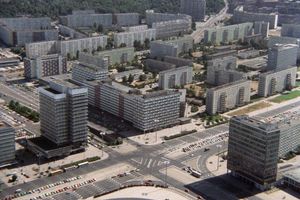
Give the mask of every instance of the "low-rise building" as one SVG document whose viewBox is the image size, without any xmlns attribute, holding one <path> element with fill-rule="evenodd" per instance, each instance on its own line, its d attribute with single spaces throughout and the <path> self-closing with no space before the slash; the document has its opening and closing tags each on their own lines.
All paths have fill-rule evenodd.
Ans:
<svg viewBox="0 0 300 200">
<path fill-rule="evenodd" d="M 1 148 L 0 155 L 0 167 L 4 167 L 5 166 L 10 165 L 15 162 L 15 130 L 8 124 L 1 120 L 0 121 L 0 150 Z"/>
<path fill-rule="evenodd" d="M 67 73 L 67 58 L 62 56 L 58 54 L 53 54 L 49 55 L 46 55 L 34 58 L 24 58 L 24 74 L 27 79 L 39 79 L 46 76 L 50 76 L 63 74 Z"/>
<path fill-rule="evenodd" d="M 231 109 L 235 108 L 239 106 L 242 106 L 250 102 L 251 86 L 251 81 L 242 79 L 242 80 L 237 81 L 233 82 L 223 85 L 208 89 L 206 95 L 206 112 L 212 115 L 219 113 L 223 113 Z"/>
<path fill-rule="evenodd" d="M 300 169 L 299 168 L 289 171 L 283 175 L 283 178 L 284 184 L 298 192 L 300 192 Z"/>
<path fill-rule="evenodd" d="M 261 74 L 260 73 L 259 80 L 258 91 L 258 95 L 264 97 L 275 95 L 277 93 L 292 89 L 295 86 L 296 82 L 297 67 L 291 67 L 293 68 L 288 68 L 283 70 L 277 71 L 271 71 Z"/>
<path fill-rule="evenodd" d="M 174 88 L 178 86 L 183 86 L 187 84 L 192 83 L 193 79 L 193 68 L 189 66 L 183 66 L 174 69 L 170 69 L 159 73 L 159 88 L 164 90 Z"/>
</svg>

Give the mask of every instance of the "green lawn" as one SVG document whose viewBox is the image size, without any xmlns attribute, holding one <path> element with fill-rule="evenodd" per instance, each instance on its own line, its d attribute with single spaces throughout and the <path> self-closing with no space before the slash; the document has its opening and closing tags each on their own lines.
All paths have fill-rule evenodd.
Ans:
<svg viewBox="0 0 300 200">
<path fill-rule="evenodd" d="M 279 103 L 290 100 L 296 98 L 300 96 L 300 91 L 296 90 L 294 91 L 289 92 L 291 93 L 281 95 L 281 96 L 276 97 L 270 100 L 270 101 L 275 103 Z"/>
</svg>

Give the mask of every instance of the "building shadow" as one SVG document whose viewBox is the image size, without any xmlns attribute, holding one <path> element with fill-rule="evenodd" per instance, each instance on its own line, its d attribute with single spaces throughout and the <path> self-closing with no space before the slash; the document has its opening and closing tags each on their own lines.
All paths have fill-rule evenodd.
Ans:
<svg viewBox="0 0 300 200">
<path fill-rule="evenodd" d="M 242 199 L 246 199 L 255 195 L 259 193 L 261 193 L 261 191 L 255 188 L 254 185 L 249 184 L 242 181 L 241 180 L 234 177 L 229 174 L 225 174 L 223 175 L 217 176 L 198 181 L 195 182 L 185 186 L 187 188 L 193 192 L 204 197 L 204 198 L 214 200 L 218 200 L 220 199 L 225 200 Z"/>
</svg>

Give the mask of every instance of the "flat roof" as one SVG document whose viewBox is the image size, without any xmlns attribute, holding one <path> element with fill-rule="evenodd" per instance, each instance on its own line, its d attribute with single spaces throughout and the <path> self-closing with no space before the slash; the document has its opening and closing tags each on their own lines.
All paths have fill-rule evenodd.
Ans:
<svg viewBox="0 0 300 200">
<path fill-rule="evenodd" d="M 283 175 L 285 176 L 283 177 L 286 177 L 293 180 L 298 183 L 300 182 L 300 166 L 299 168 L 289 171 Z"/>
<path fill-rule="evenodd" d="M 44 150 L 53 150 L 58 148 L 58 146 L 53 142 L 45 137 L 41 136 L 42 137 L 37 137 L 29 139 L 31 142 L 40 147 Z"/>
</svg>

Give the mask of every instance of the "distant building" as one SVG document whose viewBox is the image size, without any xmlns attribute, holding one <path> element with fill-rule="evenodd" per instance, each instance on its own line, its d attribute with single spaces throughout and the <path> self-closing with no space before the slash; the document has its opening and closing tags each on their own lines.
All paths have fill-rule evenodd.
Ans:
<svg viewBox="0 0 300 200">
<path fill-rule="evenodd" d="M 268 189 L 276 182 L 278 157 L 280 135 L 280 131 L 277 126 L 277 125 L 265 123 L 246 116 L 237 116 L 230 119 L 229 134 L 227 167 L 231 172 L 233 176 L 240 177 L 254 184 L 258 188 L 262 190 Z"/>
<path fill-rule="evenodd" d="M 26 44 L 26 54 L 28 58 L 35 58 L 43 55 L 54 54 L 60 54 L 63 56 L 72 58 L 77 56 L 77 54 L 84 51 L 91 52 L 95 51 L 100 48 L 102 49 L 106 47 L 107 43 L 107 36 L 100 36 L 96 37 L 91 37 L 61 41 L 55 41 L 39 42 Z"/>
<path fill-rule="evenodd" d="M 0 150 L 1 148 L 0 155 L 0 167 L 3 167 L 12 164 L 15 160 L 15 131 L 11 126 L 6 123 L 2 121 L 0 121 Z"/>
<path fill-rule="evenodd" d="M 294 44 L 298 46 L 298 55 L 297 57 L 299 61 L 300 59 L 300 39 L 296 38 L 288 37 L 274 36 L 270 36 L 268 39 L 268 48 L 272 48 L 274 45 L 279 44 Z"/>
<path fill-rule="evenodd" d="M 111 65 L 130 62 L 134 59 L 134 48 L 132 47 L 124 47 L 126 48 L 121 48 L 109 50 L 97 52 L 94 54 L 98 57 L 100 57 L 104 59 L 108 64 L 109 65 Z"/>
<path fill-rule="evenodd" d="M 119 26 L 131 26 L 138 25 L 140 20 L 140 17 L 138 13 L 117 13 L 113 15 L 113 17 L 115 20 L 114 24 L 115 24 Z"/>
<path fill-rule="evenodd" d="M 177 20 L 164 21 L 160 22 L 156 22 L 152 24 L 152 28 L 156 29 L 156 35 L 158 39 L 166 39 L 175 36 L 183 36 L 184 34 L 188 34 L 191 29 L 191 22 L 186 20 L 181 19 L 177 19 Z"/>
<path fill-rule="evenodd" d="M 260 21 L 258 22 L 254 22 L 254 35 L 261 35 L 265 38 L 267 38 L 269 35 L 269 22 Z"/>
<path fill-rule="evenodd" d="M 270 27 L 270 29 L 275 29 L 277 28 L 278 20 L 278 15 L 273 13 L 269 14 L 254 12 L 250 12 L 244 11 L 243 6 L 239 6 L 234 10 L 233 19 L 234 23 L 238 23 L 253 22 L 261 21 L 268 22 Z"/>
<path fill-rule="evenodd" d="M 56 75 L 63 74 L 67 73 L 67 58 L 57 54 L 52 54 L 50 55 L 46 55 L 35 58 L 29 59 L 31 58 L 24 58 L 24 74 L 27 79 L 38 79 L 47 76 L 51 76 Z"/>
<path fill-rule="evenodd" d="M 159 75 L 159 88 L 164 90 L 177 87 L 178 86 L 183 86 L 187 84 L 192 83 L 193 79 L 193 68 L 189 66 L 184 66 L 164 71 L 160 72 Z"/>
<path fill-rule="evenodd" d="M 186 14 L 192 16 L 193 20 L 196 21 L 204 21 L 206 12 L 206 0 L 181 0 L 180 3 L 180 13 Z"/>
<path fill-rule="evenodd" d="M 123 27 L 121 28 L 127 32 L 130 32 L 143 31 L 148 29 L 148 26 L 146 25 L 138 25 L 136 26 L 129 26 Z"/>
<path fill-rule="evenodd" d="M 57 48 L 60 54 L 61 54 L 64 56 L 73 56 L 73 57 L 77 56 L 77 52 L 82 52 L 86 50 L 87 51 L 91 53 L 92 51 L 96 51 L 100 46 L 102 49 L 106 47 L 108 37 L 106 36 L 99 36 L 97 37 L 91 37 L 79 39 L 75 39 L 63 41 L 58 41 L 57 44 Z"/>
<path fill-rule="evenodd" d="M 60 34 L 65 37 L 69 37 L 73 39 L 77 39 L 86 38 L 87 36 L 87 35 L 72 28 L 62 25 L 58 25 L 59 29 L 58 29 Z"/>
<path fill-rule="evenodd" d="M 242 106 L 250 102 L 251 82 L 252 81 L 246 80 L 241 80 L 233 82 L 227 84 L 212 88 L 208 89 L 206 93 L 206 112 L 212 115 L 219 113 L 223 113 L 238 106 Z"/>
<path fill-rule="evenodd" d="M 221 85 L 237 81 L 244 78 L 244 76 L 242 72 L 240 72 L 236 71 L 237 67 L 237 59 L 234 57 L 231 56 L 222 58 L 218 59 L 215 59 L 208 61 L 207 72 L 207 77 L 206 82 L 210 84 L 218 86 Z"/>
<path fill-rule="evenodd" d="M 179 14 L 161 13 L 156 13 L 152 10 L 146 10 L 146 22 L 148 26 L 152 26 L 153 23 L 169 21 L 178 20 L 183 20 L 188 21 L 191 25 L 192 21 L 192 17 L 188 15 L 184 14 Z"/>
<path fill-rule="evenodd" d="M 260 73 L 259 80 L 258 91 L 258 95 L 264 97 L 271 96 L 277 93 L 281 92 L 285 90 L 289 90 L 293 88 L 295 86 L 296 82 L 297 67 L 291 67 L 293 68 L 289 68 L 282 70 L 275 71 L 271 71 L 261 74 Z"/>
<path fill-rule="evenodd" d="M 286 37 L 300 38 L 300 24 L 283 24 L 282 27 L 281 32 L 281 36 Z"/>
<path fill-rule="evenodd" d="M 98 26 L 109 27 L 111 27 L 113 23 L 113 15 L 111 14 L 98 14 L 87 12 L 88 13 L 82 12 L 76 12 L 71 15 L 64 16 L 60 16 L 60 23 L 66 26 L 74 28 L 85 27 L 93 27 L 98 28 Z"/>
<path fill-rule="evenodd" d="M 281 70 L 295 66 L 297 66 L 297 58 L 298 50 L 299 46 L 292 44 L 275 44 L 269 51 L 268 57 L 268 61 L 267 70 Z"/>
<path fill-rule="evenodd" d="M 72 79 L 76 81 L 81 82 L 87 80 L 104 80 L 108 79 L 108 63 L 106 63 L 103 59 L 103 58 L 81 53 L 79 56 L 79 62 L 75 63 L 74 62 L 72 73 Z"/>
<path fill-rule="evenodd" d="M 193 49 L 193 38 L 190 36 L 186 36 L 174 40 L 160 41 L 154 41 L 150 43 L 150 57 L 153 58 L 162 58 L 166 56 L 170 56 L 177 57 L 181 53 L 187 53 L 191 50 Z"/>
<path fill-rule="evenodd" d="M 249 23 L 245 23 L 227 26 L 221 27 L 210 28 L 205 30 L 204 33 L 204 42 L 207 43 L 218 44 L 223 43 L 227 43 L 236 41 L 241 40 L 243 41 L 245 37 L 252 35 L 253 23 Z"/>
<path fill-rule="evenodd" d="M 57 40 L 58 38 L 58 31 L 51 26 L 51 19 L 46 17 L 42 18 L 29 18 L 24 17 L 20 18 L 0 18 L 0 38 L 6 45 L 13 46 L 23 46 L 27 43 L 42 41 Z"/>
<path fill-rule="evenodd" d="M 146 39 L 150 40 L 149 41 L 149 42 L 156 39 L 156 29 L 147 29 L 145 30 L 141 30 L 137 31 L 127 32 L 115 33 L 113 37 L 114 37 L 114 43 L 115 47 L 119 47 L 124 44 L 127 46 L 125 47 L 133 47 L 135 41 L 139 41 L 143 45 Z"/>
</svg>

